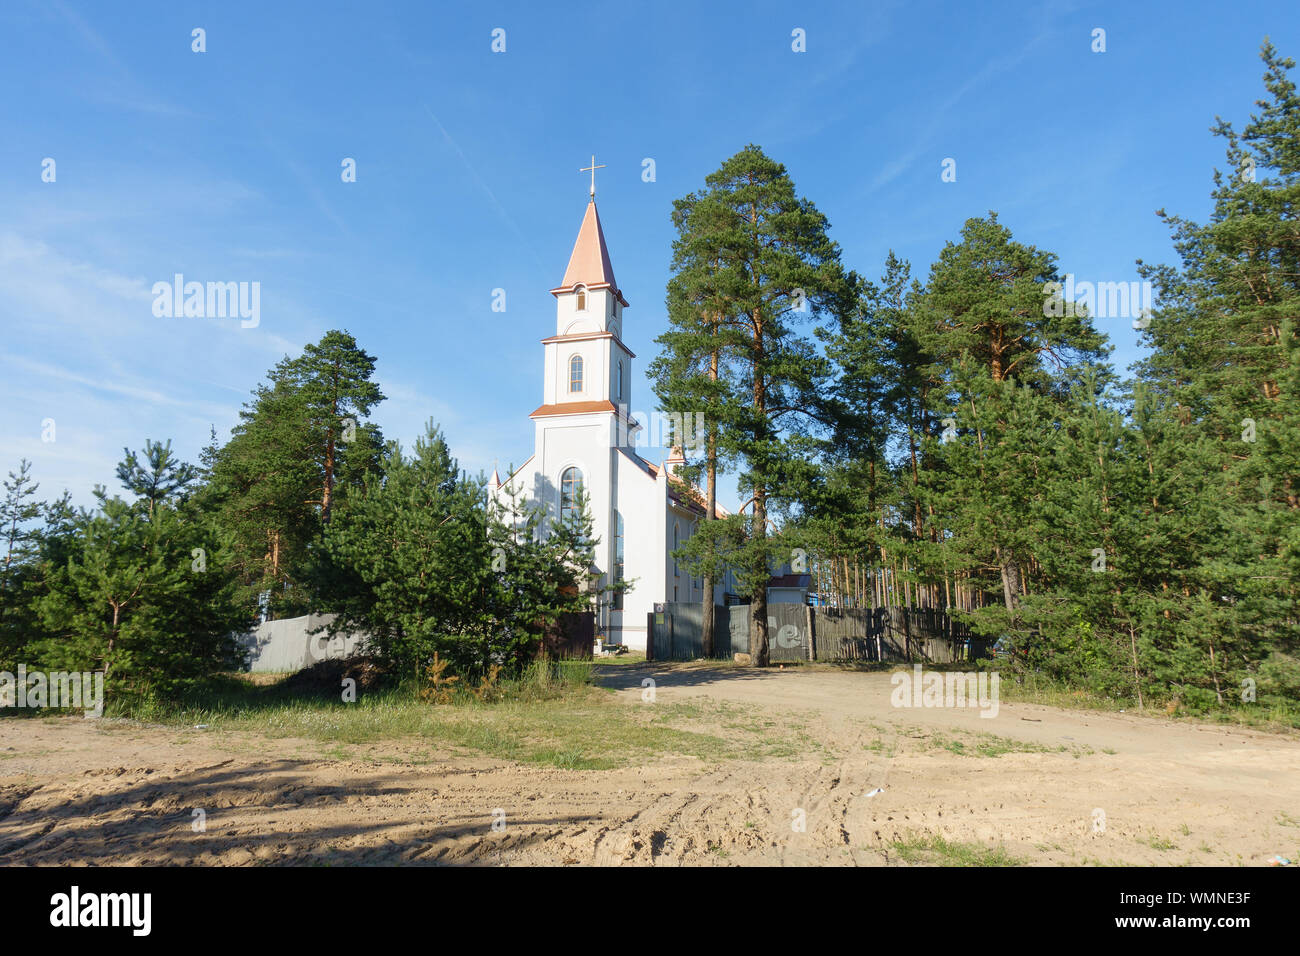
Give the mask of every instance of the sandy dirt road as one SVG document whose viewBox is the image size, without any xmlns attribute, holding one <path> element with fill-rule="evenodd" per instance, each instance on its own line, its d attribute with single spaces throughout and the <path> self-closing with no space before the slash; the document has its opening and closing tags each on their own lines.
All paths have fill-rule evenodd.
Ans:
<svg viewBox="0 0 1300 956">
<path fill-rule="evenodd" d="M 549 769 L 439 750 L 420 740 L 397 740 L 331 755 L 320 741 L 82 720 L 0 720 L 0 864 L 358 864 L 609 865 L 888 864 L 949 861 L 942 851 L 920 850 L 936 838 L 977 850 L 998 848 L 1017 861 L 1034 864 L 1264 865 L 1274 853 L 1300 861 L 1300 739 L 1189 722 L 1004 703 L 990 720 L 974 709 L 891 707 L 889 675 L 812 669 L 756 672 L 737 668 L 642 665 L 609 669 L 601 680 L 616 689 L 616 707 L 701 703 L 762 708 L 776 735 L 795 725 L 808 745 L 793 756 L 710 761 L 670 754 L 626 769 L 587 771 Z M 655 679 L 655 703 L 643 701 L 642 679 Z M 504 811 L 505 829 L 493 830 L 494 811 Z M 195 832 L 197 809 L 207 829 Z"/>
</svg>

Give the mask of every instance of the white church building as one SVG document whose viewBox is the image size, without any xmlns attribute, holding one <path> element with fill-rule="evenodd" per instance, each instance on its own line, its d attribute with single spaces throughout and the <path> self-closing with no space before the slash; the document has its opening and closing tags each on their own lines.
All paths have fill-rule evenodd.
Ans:
<svg viewBox="0 0 1300 956">
<path fill-rule="evenodd" d="M 523 503 L 542 503 L 549 520 L 563 520 L 574 507 L 579 488 L 586 491 L 596 541 L 595 562 L 603 582 L 631 581 L 628 590 L 602 601 L 596 612 L 597 632 L 605 641 L 645 649 L 647 616 L 658 603 L 703 601 L 703 583 L 672 558 L 672 552 L 691 537 L 706 511 L 704 494 L 674 473 L 685 460 L 675 448 L 658 467 L 640 457 L 636 450 L 639 423 L 630 419 L 633 354 L 622 339 L 626 299 L 616 280 L 595 200 L 594 187 L 562 282 L 550 291 L 556 302 L 556 333 L 541 340 L 544 350 L 542 402 L 530 415 L 535 427 L 534 454 L 502 482 L 495 469 L 488 489 L 501 505 L 513 497 Z M 730 572 L 715 586 L 715 604 L 735 603 L 735 584 Z M 791 600 L 788 596 L 770 590 L 772 600 Z M 718 506 L 717 518 L 728 513 Z"/>
</svg>

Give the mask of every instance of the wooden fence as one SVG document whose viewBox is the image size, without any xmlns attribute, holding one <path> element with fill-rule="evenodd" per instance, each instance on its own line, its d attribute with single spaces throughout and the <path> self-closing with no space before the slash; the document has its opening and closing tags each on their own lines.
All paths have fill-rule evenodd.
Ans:
<svg viewBox="0 0 1300 956">
<path fill-rule="evenodd" d="M 939 663 L 973 660 L 986 655 L 992 641 L 976 636 L 941 609 L 893 607 L 870 609 L 847 609 L 776 603 L 768 605 L 769 655 L 773 662 L 804 660 L 833 661 L 925 661 Z M 647 660 L 687 660 L 703 657 L 702 612 L 701 604 L 668 603 L 649 615 L 647 630 Z M 714 658 L 730 658 L 735 652 L 748 653 L 750 605 L 715 606 Z"/>
<path fill-rule="evenodd" d="M 561 659 L 592 659 L 595 636 L 595 615 L 589 612 L 574 612 L 561 615 L 555 625 L 546 632 L 543 639 L 542 649 L 546 657 Z"/>
</svg>

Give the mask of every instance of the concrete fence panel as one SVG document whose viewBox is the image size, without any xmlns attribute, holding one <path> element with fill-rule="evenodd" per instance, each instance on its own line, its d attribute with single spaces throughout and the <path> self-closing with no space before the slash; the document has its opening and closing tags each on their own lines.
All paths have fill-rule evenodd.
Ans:
<svg viewBox="0 0 1300 956">
<path fill-rule="evenodd" d="M 304 616 L 265 622 L 237 638 L 248 654 L 249 670 L 253 672 L 295 672 L 323 660 L 347 658 L 363 651 L 366 635 L 358 633 L 341 634 L 332 637 L 327 633 L 312 634 L 311 632 L 332 622 L 336 616 L 312 614 Z"/>
</svg>

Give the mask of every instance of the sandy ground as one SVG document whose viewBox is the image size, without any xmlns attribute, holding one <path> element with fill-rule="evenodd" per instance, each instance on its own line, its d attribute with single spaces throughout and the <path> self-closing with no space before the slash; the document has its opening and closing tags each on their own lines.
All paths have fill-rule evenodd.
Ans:
<svg viewBox="0 0 1300 956">
<path fill-rule="evenodd" d="M 566 771 L 432 751 L 418 740 L 355 748 L 341 759 L 317 741 L 69 719 L 0 721 L 0 864 L 329 864 L 472 863 L 492 865 L 894 864 L 904 862 L 898 846 L 932 838 L 993 848 L 1034 864 L 1264 865 L 1274 853 L 1300 862 L 1300 741 L 1294 738 L 1182 721 L 1004 703 L 995 719 L 980 718 L 977 710 L 893 708 L 888 675 L 803 669 L 775 671 L 645 665 L 611 669 L 603 680 L 618 688 L 618 706 L 645 707 L 640 680 L 654 676 L 658 703 L 704 698 L 760 707 L 778 723 L 797 720 L 817 744 L 805 757 L 704 761 L 671 755 L 623 770 Z M 968 751 L 989 734 L 1045 749 L 980 757 Z M 961 755 L 935 745 L 936 736 L 967 742 Z M 206 830 L 195 832 L 195 808 L 204 811 Z M 504 811 L 504 829 L 491 826 L 497 810 Z"/>
</svg>

